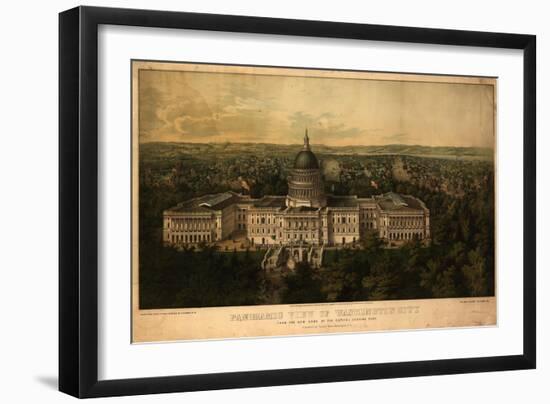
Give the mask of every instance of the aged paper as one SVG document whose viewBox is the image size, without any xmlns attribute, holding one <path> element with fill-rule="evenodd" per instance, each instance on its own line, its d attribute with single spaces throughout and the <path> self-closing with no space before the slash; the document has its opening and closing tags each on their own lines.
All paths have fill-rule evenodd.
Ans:
<svg viewBox="0 0 550 404">
<path fill-rule="evenodd" d="M 496 87 L 495 78 L 143 61 L 132 61 L 132 343 L 146 342 L 423 329 L 431 328 L 493 326 L 497 324 L 494 204 Z"/>
<path fill-rule="evenodd" d="M 210 339 L 289 335 L 401 330 L 430 328 L 486 326 L 496 325 L 496 298 L 483 298 L 432 299 L 422 300 L 392 301 L 288 305 L 209 308 L 169 310 L 135 310 L 133 342 L 165 341 L 195 339 Z"/>
</svg>

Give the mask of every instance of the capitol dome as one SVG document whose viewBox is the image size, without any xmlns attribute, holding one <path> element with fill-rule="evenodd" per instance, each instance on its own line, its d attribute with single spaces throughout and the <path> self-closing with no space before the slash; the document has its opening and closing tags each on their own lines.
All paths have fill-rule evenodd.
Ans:
<svg viewBox="0 0 550 404">
<path fill-rule="evenodd" d="M 306 130 L 303 149 L 296 155 L 293 168 L 289 177 L 288 184 L 287 206 L 292 207 L 302 207 L 300 206 L 320 208 L 326 205 L 326 200 L 319 162 L 315 155 L 310 148 L 308 135 Z"/>
<path fill-rule="evenodd" d="M 294 169 L 318 169 L 319 165 L 318 161 L 315 155 L 312 151 L 308 149 L 309 150 L 303 150 L 298 153 L 295 159 L 294 164 Z"/>
</svg>

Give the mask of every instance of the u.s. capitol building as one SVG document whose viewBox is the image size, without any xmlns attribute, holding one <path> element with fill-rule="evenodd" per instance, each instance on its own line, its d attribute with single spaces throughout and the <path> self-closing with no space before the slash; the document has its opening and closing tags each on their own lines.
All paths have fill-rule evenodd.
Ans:
<svg viewBox="0 0 550 404">
<path fill-rule="evenodd" d="M 332 246 L 356 243 L 369 232 L 374 232 L 382 239 L 394 244 L 399 244 L 412 239 L 426 240 L 430 238 L 430 212 L 422 201 L 415 197 L 391 192 L 364 198 L 325 194 L 319 161 L 311 149 L 306 131 L 303 148 L 296 156 L 288 181 L 288 196 L 267 196 L 256 198 L 229 191 L 222 193 L 205 195 L 188 200 L 164 211 L 163 226 L 163 242 L 172 245 L 186 245 L 204 242 L 209 243 L 226 239 L 236 232 L 244 233 L 251 244 L 273 246 L 312 245 Z"/>
</svg>

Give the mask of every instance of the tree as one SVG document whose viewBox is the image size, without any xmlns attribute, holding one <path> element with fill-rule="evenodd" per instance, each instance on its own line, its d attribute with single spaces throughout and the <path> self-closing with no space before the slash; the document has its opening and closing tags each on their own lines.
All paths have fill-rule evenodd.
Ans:
<svg viewBox="0 0 550 404">
<path fill-rule="evenodd" d="M 432 287 L 433 297 L 438 298 L 442 298 L 457 297 L 457 286 L 456 288 L 457 271 L 454 266 L 450 266 L 437 274 L 436 280 Z"/>
<path fill-rule="evenodd" d="M 320 279 L 316 275 L 313 270 L 307 262 L 298 262 L 293 273 L 289 273 L 284 279 L 286 287 L 282 294 L 282 302 L 286 304 L 301 303 L 317 303 L 326 301 L 326 293 L 322 291 L 322 284 Z"/>
<path fill-rule="evenodd" d="M 468 261 L 470 262 L 461 269 L 464 275 L 470 296 L 486 296 L 488 293 L 488 282 L 484 259 L 478 249 L 468 252 Z"/>
<path fill-rule="evenodd" d="M 370 231 L 366 233 L 361 239 L 361 244 L 364 249 L 370 253 L 377 253 L 381 249 L 382 249 L 384 245 L 384 241 L 380 238 L 378 236 L 375 232 L 370 232 Z"/>
<path fill-rule="evenodd" d="M 369 300 L 379 300 L 396 299 L 400 297 L 400 280 L 401 276 L 400 272 L 404 268 L 395 262 L 395 256 L 392 251 L 387 250 L 382 252 L 371 264 L 370 272 L 362 280 L 362 285 L 365 289 L 364 292 Z"/>
</svg>

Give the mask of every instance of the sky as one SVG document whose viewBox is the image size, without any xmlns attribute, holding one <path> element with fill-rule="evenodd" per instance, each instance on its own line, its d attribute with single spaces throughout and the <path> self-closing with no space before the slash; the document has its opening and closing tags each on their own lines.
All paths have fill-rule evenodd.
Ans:
<svg viewBox="0 0 550 404">
<path fill-rule="evenodd" d="M 239 142 L 297 144 L 302 142 L 304 131 L 307 127 L 311 143 L 331 146 L 405 144 L 410 145 L 472 147 L 494 147 L 493 112 L 493 85 L 376 80 L 365 79 L 306 77 L 185 71 L 140 70 L 138 91 L 139 101 L 139 134 L 141 142 Z"/>
</svg>

